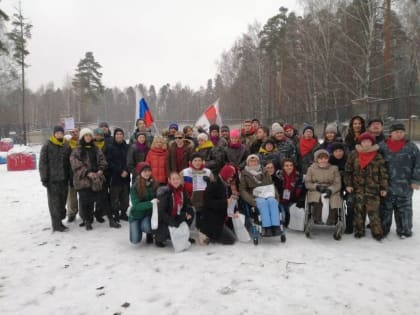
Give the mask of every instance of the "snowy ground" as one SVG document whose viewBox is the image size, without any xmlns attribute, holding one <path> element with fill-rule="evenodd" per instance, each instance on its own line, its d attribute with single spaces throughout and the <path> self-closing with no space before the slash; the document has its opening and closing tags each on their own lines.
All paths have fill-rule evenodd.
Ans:
<svg viewBox="0 0 420 315">
<path fill-rule="evenodd" d="M 105 224 L 95 223 L 93 231 L 88 232 L 78 226 L 80 219 L 71 225 L 68 233 L 51 233 L 46 193 L 40 183 L 38 171 L 7 172 L 5 165 L 0 165 L 0 314 L 255 314 L 416 314 L 420 309 L 418 289 L 420 285 L 420 191 L 414 194 L 414 237 L 400 241 L 394 232 L 384 240 L 378 243 L 369 236 L 357 241 L 353 236 L 346 236 L 339 243 L 332 238 L 332 232 L 324 230 L 314 233 L 314 239 L 306 239 L 303 233 L 289 232 L 287 242 L 283 244 L 273 239 L 263 239 L 257 247 L 251 244 L 237 244 L 233 246 L 211 245 L 205 248 L 195 245 L 188 251 L 176 255 L 170 247 L 162 249 L 147 244 L 136 246 L 129 244 L 127 222 L 120 230 L 111 229 Z"/>
</svg>

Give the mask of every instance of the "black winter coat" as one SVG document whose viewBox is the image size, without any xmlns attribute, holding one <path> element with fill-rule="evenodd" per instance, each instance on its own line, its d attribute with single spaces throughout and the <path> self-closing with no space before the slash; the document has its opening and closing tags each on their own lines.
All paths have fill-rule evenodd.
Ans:
<svg viewBox="0 0 420 315">
<path fill-rule="evenodd" d="M 214 180 L 210 180 L 207 185 L 204 195 L 204 205 L 202 213 L 201 224 L 201 231 L 211 239 L 218 239 L 222 232 L 227 214 L 227 205 L 228 191 L 226 186 L 220 178 L 219 176 L 216 176 Z"/>
<path fill-rule="evenodd" d="M 39 168 L 40 176 L 42 182 L 53 182 L 68 181 L 70 174 L 70 163 L 69 159 L 71 151 L 69 146 L 67 143 L 61 144 L 63 145 L 53 143 L 52 138 L 43 145 L 40 153 Z"/>
<path fill-rule="evenodd" d="M 127 161 L 128 145 L 124 140 L 121 144 L 114 141 L 109 147 L 106 158 L 107 158 L 110 176 L 110 185 L 118 185 L 130 182 L 130 175 L 124 178 L 120 176 L 124 170 L 128 172 Z"/>
<path fill-rule="evenodd" d="M 194 211 L 191 205 L 191 203 L 185 191 L 183 193 L 183 205 L 181 209 L 180 214 L 175 216 L 171 216 L 171 212 L 173 208 L 174 201 L 172 192 L 168 186 L 162 186 L 157 191 L 157 197 L 159 201 L 158 206 L 158 226 L 157 230 L 154 230 L 156 241 L 164 242 L 169 236 L 169 231 L 168 226 L 174 226 L 176 227 L 184 221 L 186 221 L 186 214 L 190 214 L 192 218 L 186 223 L 191 224 L 194 215 Z"/>
</svg>

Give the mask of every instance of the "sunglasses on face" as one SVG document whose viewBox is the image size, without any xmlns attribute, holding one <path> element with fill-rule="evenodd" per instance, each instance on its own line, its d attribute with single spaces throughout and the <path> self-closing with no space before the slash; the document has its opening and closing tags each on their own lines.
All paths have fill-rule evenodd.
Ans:
<svg viewBox="0 0 420 315">
<path fill-rule="evenodd" d="M 175 139 L 183 139 L 183 137 L 175 137 Z"/>
</svg>

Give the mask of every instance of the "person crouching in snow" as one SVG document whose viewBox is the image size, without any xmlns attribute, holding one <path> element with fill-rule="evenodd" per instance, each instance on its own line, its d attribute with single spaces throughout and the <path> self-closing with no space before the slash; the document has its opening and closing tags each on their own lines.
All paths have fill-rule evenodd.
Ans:
<svg viewBox="0 0 420 315">
<path fill-rule="evenodd" d="M 315 224 L 323 224 L 322 219 L 322 213 L 323 205 L 321 199 L 321 195 L 324 194 L 325 198 L 329 198 L 329 213 L 327 221 L 327 225 L 335 225 L 337 221 L 338 209 L 342 208 L 342 199 L 340 194 L 341 186 L 341 178 L 338 167 L 329 163 L 329 154 L 327 150 L 323 149 L 319 149 L 314 154 L 314 162 L 308 169 L 305 179 L 305 185 L 308 191 L 307 194 L 307 200 L 312 208 L 312 217 Z"/>
<path fill-rule="evenodd" d="M 344 183 L 346 187 L 346 191 L 350 194 L 354 192 L 355 201 L 354 204 L 354 234 L 356 238 L 362 238 L 365 234 L 365 223 L 366 215 L 369 215 L 371 233 L 376 240 L 381 240 L 383 236 L 379 213 L 380 201 L 380 197 L 386 197 L 388 188 L 388 174 L 383 157 L 378 151 L 379 147 L 375 142 L 375 138 L 372 134 L 365 132 L 360 135 L 358 139 L 360 143 L 356 145 L 356 150 L 351 152 L 348 157 L 345 167 L 344 178 Z"/>
<path fill-rule="evenodd" d="M 143 233 L 147 233 L 147 243 L 149 244 L 153 242 L 153 238 L 151 232 L 151 218 L 153 207 L 152 200 L 155 199 L 155 193 L 159 184 L 152 178 L 152 170 L 150 165 L 144 161 L 137 164 L 136 169 L 137 175 L 135 184 L 130 188 L 130 194 L 132 206 L 130 209 L 128 217 L 130 242 L 134 244 L 141 242 Z"/>
<path fill-rule="evenodd" d="M 263 231 L 262 232 L 263 236 L 267 236 L 280 235 L 280 214 L 279 216 L 278 194 L 274 188 L 271 176 L 262 167 L 259 159 L 257 155 L 252 154 L 247 157 L 246 165 L 240 176 L 239 192 L 242 198 L 252 207 L 257 207 L 261 217 Z"/>
<path fill-rule="evenodd" d="M 155 245 L 159 247 L 165 247 L 165 242 L 170 236 L 168 227 L 178 227 L 182 222 L 186 222 L 190 226 L 193 220 L 194 211 L 193 210 L 189 199 L 182 184 L 181 176 L 177 172 L 173 171 L 169 175 L 167 185 L 159 188 L 157 191 L 157 197 L 159 201 L 158 206 L 158 227 L 153 232 L 155 236 Z M 192 243 L 196 243 L 192 238 L 188 239 Z"/>
<path fill-rule="evenodd" d="M 217 176 L 213 178 L 206 177 L 207 182 L 207 186 L 204 193 L 204 200 L 198 240 L 199 240 L 200 245 L 205 245 L 212 241 L 226 245 L 231 245 L 235 243 L 236 237 L 232 231 L 225 225 L 228 205 L 232 202 L 236 201 L 235 198 L 228 198 L 228 189 L 230 184 L 233 180 L 236 172 L 234 167 L 231 165 L 224 165 Z"/>
</svg>

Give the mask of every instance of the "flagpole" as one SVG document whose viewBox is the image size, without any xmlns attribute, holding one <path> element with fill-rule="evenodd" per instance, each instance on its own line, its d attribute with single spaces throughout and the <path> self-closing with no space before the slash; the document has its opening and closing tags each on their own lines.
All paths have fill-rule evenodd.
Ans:
<svg viewBox="0 0 420 315">
<path fill-rule="evenodd" d="M 155 122 L 153 122 L 152 125 L 154 127 L 155 131 L 155 135 L 156 135 L 160 136 L 160 132 L 158 128 L 157 127 Z"/>
</svg>

